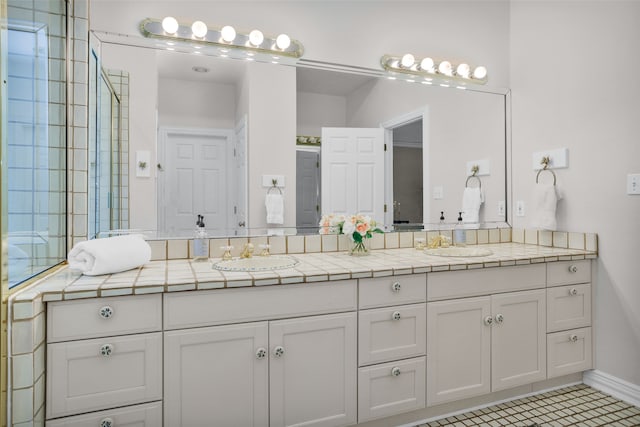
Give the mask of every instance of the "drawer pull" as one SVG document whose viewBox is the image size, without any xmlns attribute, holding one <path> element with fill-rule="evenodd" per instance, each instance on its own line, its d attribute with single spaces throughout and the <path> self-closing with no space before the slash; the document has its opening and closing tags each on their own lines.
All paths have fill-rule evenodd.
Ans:
<svg viewBox="0 0 640 427">
<path fill-rule="evenodd" d="M 100 308 L 99 313 L 102 318 L 107 319 L 111 318 L 114 314 L 114 311 L 112 307 L 108 306 L 104 306 Z"/>
<path fill-rule="evenodd" d="M 107 357 L 111 355 L 112 354 L 114 349 L 112 344 L 105 344 L 101 346 L 100 350 L 100 354 L 105 357 Z"/>
<path fill-rule="evenodd" d="M 497 314 L 495 317 L 495 319 L 496 323 L 501 324 L 502 324 L 504 320 L 504 316 L 501 314 Z"/>
<path fill-rule="evenodd" d="M 486 316 L 484 319 L 484 324 L 488 326 L 491 326 L 493 323 L 493 318 L 490 316 Z"/>
<path fill-rule="evenodd" d="M 401 319 L 401 315 L 399 311 L 394 311 L 396 312 L 393 312 L 392 316 L 392 320 L 399 320 Z"/>
<path fill-rule="evenodd" d="M 395 377 L 398 377 L 401 373 L 400 368 L 398 367 L 393 367 L 391 371 L 391 375 Z"/>
<path fill-rule="evenodd" d="M 569 295 L 572 296 L 574 296 L 578 294 L 578 292 L 576 288 L 571 288 L 569 291 Z"/>
<path fill-rule="evenodd" d="M 113 419 L 109 418 L 105 418 L 100 421 L 100 427 L 113 427 L 114 425 Z"/>
<path fill-rule="evenodd" d="M 569 272 L 572 273 L 576 273 L 578 271 L 578 267 L 575 265 L 570 265 L 568 268 Z"/>
<path fill-rule="evenodd" d="M 274 357 L 276 357 L 278 358 L 283 356 L 284 354 L 284 349 L 282 346 L 278 346 L 274 348 L 273 353 Z"/>
<path fill-rule="evenodd" d="M 397 281 L 393 283 L 391 287 L 392 291 L 397 293 L 398 292 L 401 290 L 401 284 Z"/>
<path fill-rule="evenodd" d="M 574 343 L 578 341 L 578 339 L 577 335 L 573 334 L 569 337 L 569 341 Z"/>
<path fill-rule="evenodd" d="M 258 359 L 262 359 L 266 357 L 267 353 L 266 349 L 264 348 L 259 348 L 256 352 L 256 358 Z"/>
</svg>

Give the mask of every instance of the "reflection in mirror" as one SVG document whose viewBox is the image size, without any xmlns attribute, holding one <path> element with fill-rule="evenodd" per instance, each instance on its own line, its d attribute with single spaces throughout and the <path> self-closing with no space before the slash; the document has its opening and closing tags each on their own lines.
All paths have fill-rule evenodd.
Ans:
<svg viewBox="0 0 640 427">
<path fill-rule="evenodd" d="M 101 41 L 100 55 L 105 68 L 123 69 L 130 74 L 131 104 L 137 119 L 129 125 L 138 132 L 132 140 L 132 150 L 150 150 L 153 167 L 151 178 L 134 178 L 131 184 L 131 227 L 158 231 L 160 237 L 191 237 L 197 214 L 203 214 L 211 236 L 267 233 L 267 226 L 254 221 L 248 231 L 248 213 L 263 210 L 265 190 L 260 174 L 280 172 L 267 170 L 256 175 L 255 168 L 269 169 L 269 161 L 261 155 L 250 157 L 276 142 L 246 128 L 258 122 L 268 129 L 278 126 L 250 114 L 270 103 L 277 105 L 279 100 L 260 99 L 261 107 L 251 108 L 255 98 L 248 96 L 252 63 Z M 381 201 L 379 222 L 393 228 L 433 227 L 444 210 L 447 223 L 454 223 L 461 208 L 469 164 L 480 160 L 489 165 L 480 176 L 484 198 L 475 227 L 490 227 L 506 221 L 505 215 L 497 215 L 498 202 L 506 200 L 506 114 L 508 99 L 505 91 L 498 93 L 437 87 L 391 80 L 350 70 L 330 71 L 298 66 L 295 70 L 297 95 L 295 101 L 295 134 L 322 137 L 323 128 L 381 128 L 387 151 L 382 153 L 381 188 L 375 190 Z M 319 214 L 331 211 L 331 207 L 322 206 L 322 196 L 328 194 L 326 188 L 321 188 L 322 170 L 330 162 L 320 162 L 326 140 L 320 146 L 296 145 L 290 141 L 291 158 L 296 155 L 295 180 L 285 190 L 286 202 L 294 203 L 295 210 L 276 231 L 289 232 L 316 232 Z M 192 139 L 195 129 L 205 134 L 197 137 L 223 142 L 195 156 L 195 147 L 173 147 L 166 139 L 181 133 L 182 140 Z M 169 165 L 188 153 L 203 161 L 215 153 L 218 167 L 183 172 L 183 166 Z M 288 148 L 278 140 L 277 155 L 285 155 Z M 179 182 L 178 169 L 187 176 L 183 183 Z M 193 162 L 186 161 L 191 169 L 197 168 Z M 242 160 L 233 159 L 234 151 Z"/>
</svg>

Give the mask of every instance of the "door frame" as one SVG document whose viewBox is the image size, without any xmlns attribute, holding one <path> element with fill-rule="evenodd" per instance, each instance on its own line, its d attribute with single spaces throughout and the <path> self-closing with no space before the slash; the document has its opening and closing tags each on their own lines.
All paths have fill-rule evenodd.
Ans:
<svg viewBox="0 0 640 427">
<path fill-rule="evenodd" d="M 385 182 L 384 201 L 386 209 L 384 216 L 385 229 L 393 230 L 393 129 L 413 122 L 418 120 L 422 120 L 422 141 L 423 173 L 423 224 L 428 223 L 425 219 L 429 214 L 429 207 L 430 193 L 428 168 L 424 167 L 430 158 L 429 143 L 429 107 L 425 106 L 421 108 L 392 118 L 384 122 L 380 123 L 380 127 L 384 128 L 384 141 L 386 149 L 384 158 Z"/>
<path fill-rule="evenodd" d="M 173 133 L 193 136 L 214 137 L 225 137 L 230 144 L 227 148 L 226 162 L 225 167 L 225 173 L 228 181 L 231 173 L 229 166 L 231 163 L 229 155 L 232 151 L 235 135 L 233 129 L 196 128 L 184 127 L 160 126 L 158 130 L 157 147 L 157 163 L 156 186 L 157 202 L 156 206 L 157 214 L 157 225 L 158 231 L 164 232 L 166 229 L 166 219 L 164 210 L 165 202 L 165 192 L 167 183 L 165 179 L 163 166 L 166 162 L 166 148 L 169 136 Z M 233 214 L 227 211 L 225 226 L 228 227 L 229 219 Z M 226 193 L 225 202 L 228 208 L 229 202 L 229 192 Z"/>
</svg>

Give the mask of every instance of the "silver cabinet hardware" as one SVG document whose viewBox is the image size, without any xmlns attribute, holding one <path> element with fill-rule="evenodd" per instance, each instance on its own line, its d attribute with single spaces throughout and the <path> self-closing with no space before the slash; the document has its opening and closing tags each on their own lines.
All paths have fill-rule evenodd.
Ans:
<svg viewBox="0 0 640 427">
<path fill-rule="evenodd" d="M 484 324 L 488 326 L 492 325 L 493 321 L 493 318 L 490 316 L 486 316 L 484 319 Z"/>
<path fill-rule="evenodd" d="M 391 287 L 392 291 L 397 293 L 398 292 L 401 290 L 401 284 L 397 281 L 393 283 Z"/>
<path fill-rule="evenodd" d="M 113 352 L 114 348 L 112 344 L 105 344 L 101 346 L 100 350 L 100 354 L 105 357 L 106 357 L 110 356 Z"/>
<path fill-rule="evenodd" d="M 573 334 L 569 337 L 569 341 L 574 343 L 578 341 L 578 339 L 577 335 Z"/>
<path fill-rule="evenodd" d="M 110 306 L 104 306 L 100 308 L 99 313 L 102 318 L 107 319 L 111 318 L 114 314 L 114 311 L 112 307 Z"/>
<path fill-rule="evenodd" d="M 113 419 L 109 418 L 105 418 L 100 421 L 100 427 L 114 427 L 115 424 L 114 423 Z"/>
<path fill-rule="evenodd" d="M 569 295 L 574 296 L 578 294 L 578 292 L 576 288 L 571 288 L 569 291 Z"/>
<path fill-rule="evenodd" d="M 265 358 L 267 354 L 267 350 L 264 348 L 258 348 L 256 352 L 256 357 L 257 359 L 261 359 Z"/>
<path fill-rule="evenodd" d="M 394 313 L 393 311 L 392 318 L 394 320 L 399 320 L 401 319 L 401 315 L 399 311 L 395 311 Z"/>
<path fill-rule="evenodd" d="M 499 324 L 503 323 L 504 319 L 504 316 L 501 314 L 497 314 L 495 317 L 496 324 L 497 323 Z"/>
<path fill-rule="evenodd" d="M 569 272 L 574 273 L 576 273 L 578 271 L 578 267 L 575 265 L 570 265 L 568 268 Z"/>
<path fill-rule="evenodd" d="M 278 346 L 274 348 L 273 353 L 274 357 L 276 357 L 278 358 L 283 356 L 284 354 L 284 349 L 282 346 Z"/>
<path fill-rule="evenodd" d="M 398 367 L 393 367 L 391 371 L 391 375 L 395 377 L 398 377 L 401 373 L 400 368 Z"/>
</svg>

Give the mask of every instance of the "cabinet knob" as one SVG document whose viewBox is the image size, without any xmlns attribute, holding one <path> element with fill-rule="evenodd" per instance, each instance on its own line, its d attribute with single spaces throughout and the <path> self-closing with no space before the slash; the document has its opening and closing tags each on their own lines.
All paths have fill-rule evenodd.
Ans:
<svg viewBox="0 0 640 427">
<path fill-rule="evenodd" d="M 501 314 L 497 314 L 495 317 L 496 324 L 497 323 L 499 324 L 503 323 L 504 319 L 504 316 Z"/>
<path fill-rule="evenodd" d="M 274 348 L 273 353 L 274 357 L 276 357 L 278 358 L 283 356 L 284 354 L 284 349 L 282 346 L 278 346 Z"/>
<path fill-rule="evenodd" d="M 100 427 L 112 427 L 114 426 L 114 422 L 113 419 L 109 418 L 105 418 L 100 421 Z"/>
<path fill-rule="evenodd" d="M 575 265 L 570 265 L 568 268 L 569 272 L 572 273 L 576 273 L 578 271 L 578 267 Z"/>
<path fill-rule="evenodd" d="M 104 306 L 100 308 L 99 313 L 102 318 L 107 319 L 111 318 L 114 314 L 114 311 L 112 307 L 110 306 Z"/>
<path fill-rule="evenodd" d="M 257 359 L 261 359 L 265 358 L 267 354 L 267 350 L 264 348 L 258 348 L 256 352 L 256 357 Z"/>
<path fill-rule="evenodd" d="M 574 296 L 578 294 L 578 292 L 576 288 L 571 288 L 569 291 L 569 295 Z"/>
<path fill-rule="evenodd" d="M 396 312 L 393 312 L 392 316 L 392 320 L 399 320 L 401 319 L 401 315 L 399 311 L 394 311 Z"/>
<path fill-rule="evenodd" d="M 574 343 L 578 341 L 578 339 L 577 335 L 573 334 L 569 337 L 569 341 Z"/>
<path fill-rule="evenodd" d="M 391 287 L 392 291 L 397 293 L 398 292 L 401 290 L 401 284 L 397 281 L 393 283 Z"/>
<path fill-rule="evenodd" d="M 401 373 L 400 368 L 398 367 L 393 367 L 391 371 L 391 375 L 395 377 L 399 376 Z"/>
<path fill-rule="evenodd" d="M 105 344 L 101 346 L 100 350 L 100 354 L 105 357 L 106 357 L 110 356 L 113 352 L 114 348 L 112 344 Z"/>
<path fill-rule="evenodd" d="M 488 326 L 491 326 L 493 323 L 493 318 L 490 316 L 486 316 L 484 319 L 484 324 Z"/>
</svg>

